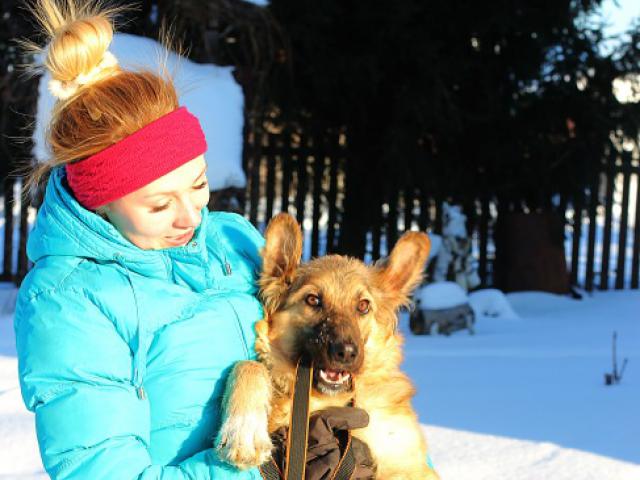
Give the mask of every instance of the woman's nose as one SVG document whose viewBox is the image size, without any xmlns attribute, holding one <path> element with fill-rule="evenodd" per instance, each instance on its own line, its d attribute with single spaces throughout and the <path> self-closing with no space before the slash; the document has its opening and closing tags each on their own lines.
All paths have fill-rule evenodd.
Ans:
<svg viewBox="0 0 640 480">
<path fill-rule="evenodd" d="M 180 206 L 176 220 L 175 225 L 181 228 L 195 228 L 200 224 L 201 218 L 200 208 L 199 208 L 190 201 L 188 200 L 180 202 Z"/>
</svg>

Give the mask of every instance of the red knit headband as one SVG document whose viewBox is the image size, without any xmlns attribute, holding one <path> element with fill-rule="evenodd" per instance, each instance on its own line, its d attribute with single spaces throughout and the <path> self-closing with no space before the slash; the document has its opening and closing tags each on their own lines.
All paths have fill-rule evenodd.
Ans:
<svg viewBox="0 0 640 480">
<path fill-rule="evenodd" d="M 101 151 L 83 160 L 66 165 L 66 169 L 68 182 L 78 202 L 88 209 L 93 210 L 137 190 L 168 173 L 205 152 L 207 148 L 205 137 L 198 119 L 183 106 L 156 120 L 125 138 Z"/>
</svg>

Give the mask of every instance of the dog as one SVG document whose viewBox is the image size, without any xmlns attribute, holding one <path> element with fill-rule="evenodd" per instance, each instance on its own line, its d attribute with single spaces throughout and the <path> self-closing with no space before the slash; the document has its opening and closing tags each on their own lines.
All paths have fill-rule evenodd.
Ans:
<svg viewBox="0 0 640 480">
<path fill-rule="evenodd" d="M 425 233 L 408 232 L 401 237 L 387 259 L 371 267 L 356 259 L 337 255 L 327 255 L 301 265 L 302 235 L 296 220 L 288 214 L 280 214 L 271 220 L 265 233 L 266 243 L 262 253 L 263 268 L 259 281 L 261 299 L 265 309 L 265 318 L 256 324 L 257 337 L 255 346 L 259 361 L 243 361 L 234 366 L 229 376 L 223 398 L 222 425 L 216 441 L 218 456 L 241 469 L 261 465 L 270 458 L 272 449 L 270 433 L 289 425 L 294 381 L 297 362 L 304 352 L 312 357 L 314 368 L 310 408 L 311 413 L 331 407 L 349 405 L 352 401 L 369 414 L 369 425 L 351 433 L 368 445 L 377 467 L 376 479 L 385 480 L 438 480 L 438 476 L 427 464 L 427 445 L 411 402 L 415 390 L 409 378 L 400 371 L 402 338 L 397 331 L 397 310 L 409 302 L 409 294 L 420 282 L 429 250 L 429 240 Z"/>
</svg>

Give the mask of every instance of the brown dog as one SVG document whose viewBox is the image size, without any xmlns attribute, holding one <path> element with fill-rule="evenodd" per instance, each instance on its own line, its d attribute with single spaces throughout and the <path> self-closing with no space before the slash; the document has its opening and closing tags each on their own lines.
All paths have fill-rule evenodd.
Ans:
<svg viewBox="0 0 640 480">
<path fill-rule="evenodd" d="M 257 324 L 256 349 L 260 362 L 241 362 L 235 366 L 229 378 L 223 402 L 223 424 L 217 440 L 217 448 L 221 457 L 242 468 L 260 465 L 270 457 L 272 447 L 269 433 L 289 424 L 292 389 L 297 361 L 304 352 L 311 355 L 314 365 L 313 387 L 310 404 L 311 413 L 332 406 L 345 406 L 355 399 L 355 405 L 367 411 L 370 418 L 369 427 L 353 430 L 353 435 L 368 444 L 377 465 L 377 478 L 384 480 L 436 480 L 439 476 L 427 466 L 427 445 L 411 403 L 414 389 L 408 377 L 400 371 L 402 338 L 397 332 L 397 310 L 408 302 L 408 295 L 420 281 L 429 249 L 429 239 L 424 233 L 410 232 L 402 236 L 386 261 L 369 268 L 357 259 L 334 255 L 318 258 L 300 266 L 302 246 L 301 231 L 294 218 L 281 213 L 269 223 L 263 255 L 264 263 L 260 283 L 266 318 Z"/>
</svg>

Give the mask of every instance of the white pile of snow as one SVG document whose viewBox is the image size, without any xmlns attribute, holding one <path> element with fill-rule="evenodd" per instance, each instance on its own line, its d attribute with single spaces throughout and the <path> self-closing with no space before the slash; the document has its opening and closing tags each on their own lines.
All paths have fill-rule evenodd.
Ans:
<svg viewBox="0 0 640 480">
<path fill-rule="evenodd" d="M 430 244 L 429 256 L 427 261 L 427 265 L 436 257 L 437 257 L 439 253 L 442 246 L 442 236 L 434 233 L 429 233 L 428 236 L 429 236 Z"/>
<path fill-rule="evenodd" d="M 26 410 L 22 401 L 17 376 L 17 365 L 13 327 L 12 304 L 15 300 L 16 289 L 10 284 L 0 284 L 0 305 L 2 305 L 2 314 L 0 318 L 0 479 L 48 479 L 42 472 L 41 462 L 38 453 L 38 446 L 34 431 L 34 416 Z"/>
<path fill-rule="evenodd" d="M 418 288 L 413 296 L 417 303 L 419 309 L 437 310 L 450 308 L 469 303 L 477 318 L 486 317 L 507 320 L 516 320 L 520 318 L 513 309 L 506 295 L 498 289 L 482 289 L 474 291 L 469 294 L 457 283 L 448 281 L 434 282 Z"/>
<path fill-rule="evenodd" d="M 49 478 L 44 475 L 38 452 L 38 446 L 34 430 L 35 428 L 33 415 L 25 409 L 20 394 L 19 386 L 15 384 L 16 368 L 15 363 L 8 363 L 0 356 L 0 381 L 3 385 L 7 385 L 9 378 L 13 376 L 13 387 L 6 389 L 0 389 L 0 479 Z"/>
<path fill-rule="evenodd" d="M 212 191 L 227 187 L 245 187 L 246 179 L 242 166 L 244 96 L 241 88 L 232 75 L 232 68 L 208 64 L 197 64 L 185 58 L 180 58 L 172 52 L 167 53 L 159 43 L 151 39 L 127 34 L 118 33 L 114 35 L 110 49 L 124 69 L 136 69 L 145 68 L 158 72 L 158 61 L 166 56 L 168 71 L 173 73 L 181 104 L 186 106 L 201 121 L 209 149 L 205 155 L 208 163 L 207 175 Z M 48 89 L 49 73 L 40 78 L 36 120 L 34 134 L 34 157 L 41 162 L 47 160 L 51 155 L 45 140 L 45 133 L 55 100 Z"/>
<path fill-rule="evenodd" d="M 497 289 L 482 289 L 469 293 L 469 302 L 477 317 L 482 317 L 499 318 L 505 320 L 518 320 L 519 317 L 510 304 L 508 299 L 503 292 Z"/>
<path fill-rule="evenodd" d="M 455 282 L 444 281 L 446 282 L 435 282 L 419 288 L 416 292 L 414 296 L 419 303 L 419 308 L 423 309 L 436 310 L 449 308 L 461 305 L 468 302 L 467 292 Z"/>
<path fill-rule="evenodd" d="M 548 442 L 532 442 L 491 435 L 487 435 L 439 427 L 426 427 L 425 432 L 430 443 L 431 453 L 437 461 L 437 470 L 443 480 L 638 480 L 640 476 L 640 465 L 586 452 L 559 446 Z"/>
</svg>

